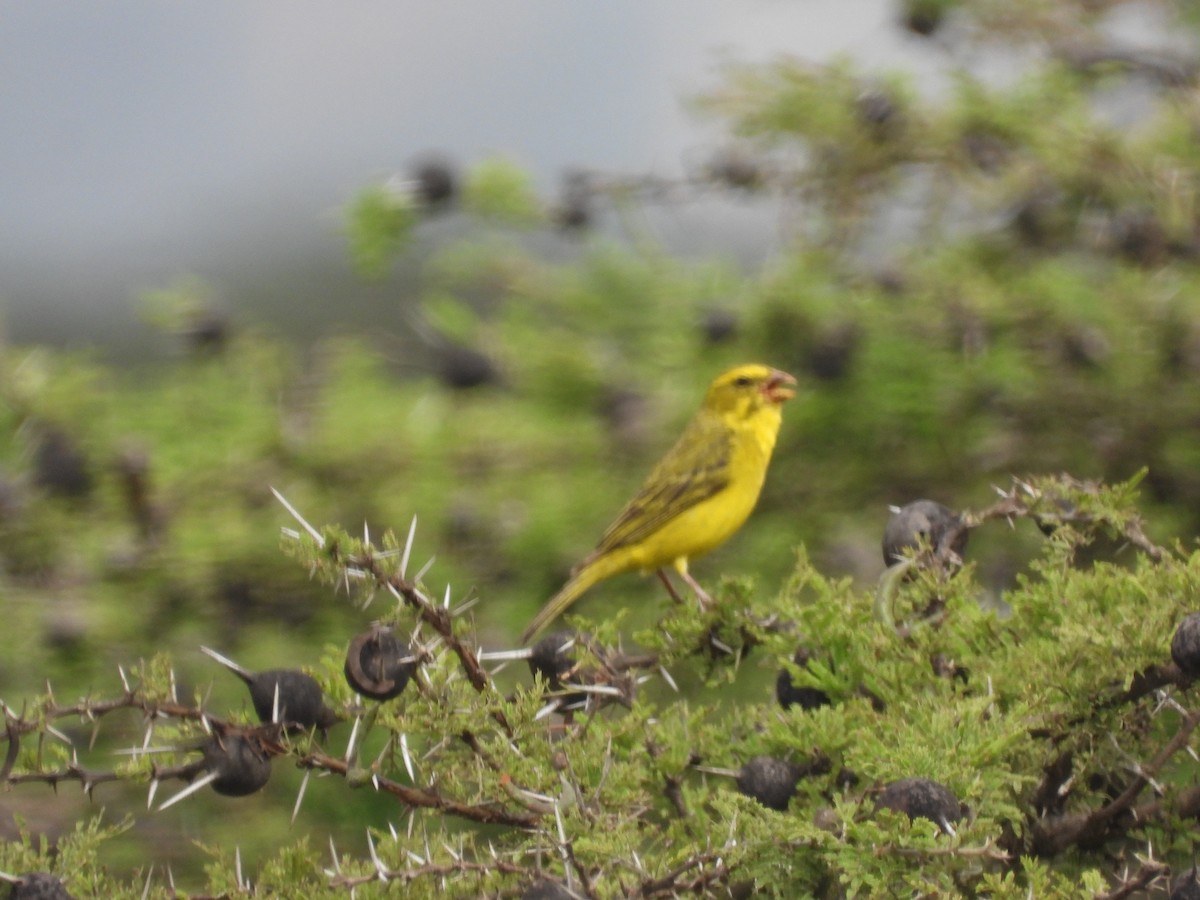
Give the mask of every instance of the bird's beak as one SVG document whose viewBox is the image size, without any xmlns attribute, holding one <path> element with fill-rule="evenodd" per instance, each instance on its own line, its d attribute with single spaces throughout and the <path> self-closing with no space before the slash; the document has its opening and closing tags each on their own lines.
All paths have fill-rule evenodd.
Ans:
<svg viewBox="0 0 1200 900">
<path fill-rule="evenodd" d="M 778 370 L 772 370 L 761 389 L 764 396 L 770 402 L 780 404 L 794 397 L 796 392 L 793 388 L 797 383 L 796 379 L 788 373 Z"/>
</svg>

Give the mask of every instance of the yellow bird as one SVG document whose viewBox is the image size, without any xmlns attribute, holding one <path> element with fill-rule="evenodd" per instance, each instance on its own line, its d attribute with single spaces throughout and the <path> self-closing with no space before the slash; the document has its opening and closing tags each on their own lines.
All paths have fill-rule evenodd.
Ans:
<svg viewBox="0 0 1200 900">
<path fill-rule="evenodd" d="M 711 599 L 688 572 L 688 560 L 720 546 L 743 525 L 757 502 L 780 426 L 782 403 L 793 397 L 796 381 L 790 374 L 762 365 L 753 364 L 736 367 L 717 377 L 708 388 L 703 404 L 672 449 L 658 463 L 639 490 L 606 531 L 595 550 L 577 566 L 564 586 L 532 620 L 520 639 L 526 644 L 592 586 L 611 576 L 634 569 L 656 571 L 673 597 L 679 599 L 664 567 L 671 565 L 704 605 Z"/>
</svg>

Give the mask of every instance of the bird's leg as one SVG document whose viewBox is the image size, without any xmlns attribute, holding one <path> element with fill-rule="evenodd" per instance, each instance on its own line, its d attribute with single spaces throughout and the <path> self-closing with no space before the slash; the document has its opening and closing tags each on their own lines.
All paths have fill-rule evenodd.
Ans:
<svg viewBox="0 0 1200 900">
<path fill-rule="evenodd" d="M 665 569 L 659 568 L 655 572 L 665 586 L 673 601 L 680 604 L 684 602 L 671 581 Z"/>
<path fill-rule="evenodd" d="M 679 572 L 680 576 L 685 582 L 694 592 L 700 604 L 701 610 L 705 610 L 713 605 L 713 601 L 711 597 L 697 581 L 690 574 L 685 567 L 680 567 Z"/>
</svg>

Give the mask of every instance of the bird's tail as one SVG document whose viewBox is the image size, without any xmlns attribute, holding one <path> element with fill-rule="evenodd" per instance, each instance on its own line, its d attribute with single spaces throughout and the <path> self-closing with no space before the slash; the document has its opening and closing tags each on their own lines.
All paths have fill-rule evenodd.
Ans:
<svg viewBox="0 0 1200 900">
<path fill-rule="evenodd" d="M 560 615 L 586 591 L 598 582 L 617 572 L 621 569 L 611 565 L 612 557 L 601 556 L 578 567 L 561 589 L 557 592 L 533 618 L 522 634 L 520 640 L 522 644 L 526 645 Z"/>
</svg>

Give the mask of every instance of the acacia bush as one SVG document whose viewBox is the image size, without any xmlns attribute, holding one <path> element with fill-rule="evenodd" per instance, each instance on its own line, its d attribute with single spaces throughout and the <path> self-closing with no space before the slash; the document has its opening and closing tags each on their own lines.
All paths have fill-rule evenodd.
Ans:
<svg viewBox="0 0 1200 900">
<path fill-rule="evenodd" d="M 948 61 L 940 93 L 847 63 L 731 65 L 695 106 L 727 124 L 730 142 L 680 180 L 571 172 L 558 198 L 543 201 L 518 165 L 491 159 L 462 174 L 440 160 L 365 190 L 347 208 L 351 257 L 369 278 L 418 271 L 393 335 L 327 338 L 303 349 L 215 315 L 194 280 L 150 293 L 143 302 L 188 352 L 133 369 L 39 348 L 4 347 L 0 357 L 1 696 L 5 721 L 0 872 L 52 872 L 74 895 L 372 895 L 402 889 L 416 896 L 851 896 L 875 894 L 1121 897 L 1194 881 L 1193 675 L 1200 458 L 1195 61 L 1181 51 L 1124 47 L 1111 35 L 1122 4 L 906 3 L 902 21 Z M 743 533 L 695 569 L 719 600 L 701 616 L 630 575 L 597 587 L 530 668 L 511 642 L 688 417 L 714 372 L 754 358 L 799 375 L 760 506 Z M 655 216 L 716 195 L 780 218 L 782 249 L 757 270 L 672 256 L 651 238 Z M 950 532 L 915 537 L 886 571 L 879 545 L 891 506 L 927 497 L 948 507 Z M 282 684 L 312 684 L 294 671 L 252 702 L 245 685 L 202 655 L 203 645 L 252 670 L 302 670 L 317 680 L 322 706 L 284 696 Z M 998 46 L 1018 49 L 1021 77 L 997 83 L 970 68 Z M 1187 11 L 1156 6 L 1176 42 L 1192 33 Z M 430 250 L 421 233 L 442 226 L 459 236 Z"/>
<path fill-rule="evenodd" d="M 973 565 L 938 565 L 939 549 L 919 537 L 875 593 L 820 574 L 803 553 L 782 592 L 767 595 L 744 581 L 725 581 L 712 610 L 670 609 L 654 627 L 634 633 L 643 651 L 621 651 L 617 617 L 592 630 L 550 637 L 563 659 L 550 678 L 502 672 L 512 654 L 483 651 L 466 602 L 450 603 L 409 574 L 413 542 L 385 534 L 377 546 L 336 529 L 317 530 L 300 517 L 284 541 L 299 563 L 355 604 L 375 600 L 385 621 L 411 640 L 403 650 L 413 678 L 397 697 L 383 701 L 354 699 L 342 675 L 344 652 L 329 651 L 313 668 L 332 706 L 347 722 L 331 730 L 291 727 L 286 694 L 262 724 L 181 698 L 171 666 L 160 658 L 124 676 L 118 690 L 65 704 L 50 693 L 6 714 L 8 752 L 2 774 L 9 785 L 78 783 L 88 794 L 109 790 L 108 782 L 149 783 L 151 803 L 168 809 L 192 787 L 166 801 L 166 785 L 182 780 L 229 795 L 256 794 L 273 770 L 290 767 L 335 777 L 300 786 L 297 806 L 308 792 L 377 794 L 387 801 L 386 822 L 369 827 L 367 854 L 331 846 L 332 858 L 303 841 L 274 853 L 249 877 L 228 847 L 215 848 L 206 892 L 321 895 L 386 893 L 397 880 L 415 896 L 534 896 L 554 881 L 565 896 L 822 895 L 911 892 L 923 895 L 1122 896 L 1186 873 L 1192 864 L 1192 822 L 1200 807 L 1189 746 L 1200 716 L 1188 698 L 1200 660 L 1171 640 L 1197 597 L 1198 555 L 1151 543 L 1134 508 L 1134 485 L 1107 487 L 1062 477 L 1015 482 L 995 504 L 960 516 L 961 530 L 1038 526 L 1050 533 L 1002 609 L 986 607 Z M 5 872 L 55 871 L 78 893 L 136 891 L 102 864 L 105 840 L 122 827 L 91 821 L 51 849 L 30 837 L 0 849 Z M 100 732 L 132 729 L 128 760 L 115 768 L 62 728 L 77 720 Z M 740 694 L 731 690 L 753 667 L 785 675 L 793 686 L 820 691 L 821 702 L 782 707 L 768 681 Z M 1079 560 L 1081 550 L 1098 542 L 1123 549 L 1116 560 Z M 765 788 L 750 772 L 777 760 Z M 168 891 L 146 871 L 150 893 Z M 909 797 L 914 777 L 932 785 Z"/>
</svg>

